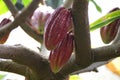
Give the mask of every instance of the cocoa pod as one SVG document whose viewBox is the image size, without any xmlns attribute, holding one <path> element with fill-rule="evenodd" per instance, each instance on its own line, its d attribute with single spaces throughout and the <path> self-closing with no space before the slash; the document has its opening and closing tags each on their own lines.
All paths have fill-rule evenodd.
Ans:
<svg viewBox="0 0 120 80">
<path fill-rule="evenodd" d="M 62 67 L 66 64 L 70 57 L 72 53 L 73 49 L 73 43 L 74 39 L 73 35 L 69 34 L 67 34 L 65 38 L 64 38 L 62 42 L 61 40 L 61 42 L 55 49 L 51 50 L 49 58 L 51 70 L 55 73 L 59 72 Z"/>
<path fill-rule="evenodd" d="M 61 41 L 62 41 L 64 37 L 65 37 L 67 33 L 72 27 L 72 21 L 71 12 L 63 7 L 59 7 L 61 8 L 57 8 L 54 13 L 50 16 L 45 25 L 44 37 L 45 45 L 48 50 L 51 50 L 55 48 L 60 42 Z"/>
<path fill-rule="evenodd" d="M 9 31 L 8 33 L 4 33 L 0 34 L 0 44 L 4 44 L 8 38 L 10 33 Z M 6 18 L 5 18 L 1 21 L 0 26 L 0 28 L 7 24 L 7 23 L 11 22 L 11 20 Z"/>
<path fill-rule="evenodd" d="M 101 28 L 100 29 L 100 33 L 102 40 L 105 44 L 107 44 L 114 40 L 115 37 L 118 31 L 118 29 L 120 25 L 120 19 L 118 19 L 113 22 Z M 114 8 L 114 9 L 109 12 L 109 13 L 120 9 L 118 8 Z"/>
</svg>

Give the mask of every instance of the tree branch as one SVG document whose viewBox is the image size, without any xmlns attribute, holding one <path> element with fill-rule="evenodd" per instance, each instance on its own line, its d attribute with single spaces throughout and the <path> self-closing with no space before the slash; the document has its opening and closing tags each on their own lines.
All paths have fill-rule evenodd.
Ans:
<svg viewBox="0 0 120 80">
<path fill-rule="evenodd" d="M 106 46 L 93 49 L 92 50 L 93 58 L 93 62 L 107 61 L 109 60 L 117 57 L 120 56 L 120 43 L 118 44 L 114 44 Z"/>
<path fill-rule="evenodd" d="M 36 8 L 31 5 L 35 5 L 36 3 L 37 1 L 38 3 L 38 0 L 34 0 L 30 5 L 31 6 L 29 6 L 20 13 L 16 15 L 15 20 L 12 22 L 0 28 L 0 36 L 4 33 L 8 33 L 9 32 L 15 28 L 21 23 L 25 22 L 27 17 L 31 14 L 33 13 L 33 12 Z M 36 7 L 37 7 L 37 6 L 36 5 Z M 32 8 L 32 9 L 31 10 L 31 8 Z"/>
<path fill-rule="evenodd" d="M 43 36 L 41 35 L 36 34 L 36 32 L 32 30 L 29 26 L 28 22 L 28 18 L 25 23 L 20 24 L 19 22 L 19 24 L 24 31 L 30 36 L 39 42 L 42 43 L 43 39 Z M 11 1 L 12 0 L 4 0 L 5 3 L 8 8 L 11 12 L 14 17 L 17 17 L 15 16 L 19 14 L 18 11 L 14 5 Z M 28 9 L 30 10 L 27 10 L 31 12 L 30 13 L 35 10 L 37 7 L 37 6 L 39 3 L 40 1 L 42 4 L 42 0 L 41 1 L 39 0 L 35 1 L 32 1 L 35 3 L 31 3 L 31 6 L 30 4 Z M 34 10 L 31 11 L 30 7 L 31 8 Z M 27 16 L 29 14 L 30 15 L 28 11 Z M 23 15 L 22 17 L 24 17 Z M 34 4 L 35 4 L 35 5 L 34 6 Z M 27 17 L 26 16 L 26 18 L 27 18 Z"/>
<path fill-rule="evenodd" d="M 91 57 L 90 53 L 91 49 L 90 36 L 89 26 L 88 17 L 88 0 L 74 0 L 73 3 L 72 13 L 73 17 L 74 26 L 75 40 L 75 55 L 76 53 L 75 57 L 76 56 L 75 60 L 76 58 L 76 64 L 77 62 L 78 66 L 87 67 L 91 62 Z"/>
<path fill-rule="evenodd" d="M 98 67 L 102 65 L 106 64 L 112 60 L 113 59 L 119 56 L 120 56 L 120 43 L 118 44 L 114 44 L 106 46 L 100 47 L 93 49 L 92 49 L 91 53 L 93 56 L 93 63 L 91 65 L 84 69 L 82 69 L 78 71 L 72 73 L 72 74 L 76 74 L 84 72 L 92 71 Z"/>
<path fill-rule="evenodd" d="M 24 47 L 20 45 L 11 46 L 5 45 L 0 45 L 0 58 L 8 59 L 12 59 L 14 61 L 27 66 L 33 68 L 34 68 L 34 66 L 41 62 L 41 63 L 46 62 L 48 62 L 42 58 L 39 54 Z"/>
<path fill-rule="evenodd" d="M 97 62 L 92 64 L 86 68 L 73 72 L 72 74 L 78 74 L 86 72 L 94 71 L 97 72 L 97 67 L 101 66 L 108 63 L 110 61 L 104 61 L 100 62 Z"/>
<path fill-rule="evenodd" d="M 114 44 L 106 46 L 100 47 L 93 49 L 92 49 L 91 53 L 93 56 L 93 63 L 89 66 L 87 68 L 83 69 L 80 70 L 79 68 L 79 71 L 74 72 L 71 74 L 76 74 L 84 72 L 92 71 L 98 67 L 102 65 L 106 64 L 113 59 L 119 56 L 120 56 L 120 43 L 118 44 Z"/>
<path fill-rule="evenodd" d="M 16 15 L 13 15 L 18 13 L 17 9 L 14 5 L 11 0 L 3 0 L 7 7 L 12 13 L 13 17 L 14 16 Z"/>
<path fill-rule="evenodd" d="M 24 66 L 14 62 L 10 61 L 8 61 L 0 60 L 0 71 L 4 71 L 16 73 L 24 76 L 26 75 L 26 68 L 28 68 Z"/>
<path fill-rule="evenodd" d="M 42 57 L 37 53 L 24 47 L 20 45 L 11 46 L 5 45 L 0 45 L 0 58 L 7 59 L 11 59 L 15 62 L 20 63 L 18 64 L 24 65 L 28 67 L 33 71 L 34 75 L 37 75 L 35 76 L 40 78 L 38 79 L 43 79 L 47 77 L 45 76 L 51 76 L 53 73 L 51 71 L 48 61 Z"/>
</svg>

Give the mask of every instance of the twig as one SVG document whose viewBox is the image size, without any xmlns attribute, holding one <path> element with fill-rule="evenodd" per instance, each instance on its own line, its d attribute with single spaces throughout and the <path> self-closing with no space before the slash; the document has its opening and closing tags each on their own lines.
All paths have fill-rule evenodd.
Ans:
<svg viewBox="0 0 120 80">
<path fill-rule="evenodd" d="M 13 15 L 18 13 L 17 9 L 11 1 L 12 0 L 3 0 L 7 7 L 11 12 L 14 17 L 16 15 Z M 10 6 L 10 7 L 9 8 L 9 6 Z"/>
</svg>

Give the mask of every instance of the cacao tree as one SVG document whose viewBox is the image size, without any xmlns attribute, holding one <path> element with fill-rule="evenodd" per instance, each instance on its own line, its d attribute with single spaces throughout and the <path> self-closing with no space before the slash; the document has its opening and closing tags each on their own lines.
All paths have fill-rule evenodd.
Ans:
<svg viewBox="0 0 120 80">
<path fill-rule="evenodd" d="M 93 71 L 98 67 L 107 63 L 111 60 L 119 56 L 120 56 L 120 42 L 119 44 L 120 38 L 120 30 L 119 26 L 120 20 L 119 21 L 120 15 L 120 11 L 119 9 L 111 11 L 91 24 L 89 24 L 88 9 L 88 5 L 90 1 L 92 1 L 95 5 L 97 10 L 101 12 L 101 8 L 98 6 L 94 0 L 65 0 L 66 1 L 60 0 L 7 0 L 1 0 L 0 3 L 2 4 L 0 7 L 4 7 L 4 11 L 1 11 L 0 14 L 4 13 L 9 10 L 14 18 L 14 20 L 12 20 L 5 18 L 1 21 L 0 26 L 0 58 L 2 59 L 6 59 L 6 61 L 0 61 L 0 70 L 3 71 L 11 72 L 19 74 L 25 76 L 25 80 L 69 80 L 69 75 L 73 74 L 77 74 L 82 72 Z M 30 36 L 42 45 L 46 46 L 44 47 L 50 51 L 49 56 L 45 57 L 41 55 L 41 49 L 39 53 L 29 49 L 19 44 L 15 45 L 6 45 L 4 44 L 7 39 L 8 38 L 11 31 L 18 27 L 19 26 Z M 108 45 L 99 47 L 97 48 L 91 48 L 90 30 L 91 31 L 93 31 L 97 29 L 101 29 L 101 36 L 104 43 L 105 40 Z M 46 11 L 42 12 L 41 6 L 44 6 Z M 44 53 L 45 56 L 48 53 Z M 54 8 L 47 7 L 50 6 Z"/>
</svg>

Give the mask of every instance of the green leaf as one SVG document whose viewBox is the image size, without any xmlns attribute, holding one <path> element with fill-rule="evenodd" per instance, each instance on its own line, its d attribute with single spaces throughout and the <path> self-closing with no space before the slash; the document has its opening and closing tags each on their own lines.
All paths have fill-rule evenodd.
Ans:
<svg viewBox="0 0 120 80">
<path fill-rule="evenodd" d="M 0 15 L 5 13 L 9 10 L 8 9 L 6 5 L 3 0 L 0 0 Z M 12 1 L 15 5 L 16 1 L 16 0 L 12 0 Z"/>
<path fill-rule="evenodd" d="M 92 31 L 105 26 L 109 24 L 117 19 L 119 19 L 120 17 L 120 10 L 118 10 L 107 14 L 94 22 L 91 24 L 90 25 L 90 31 Z"/>
<path fill-rule="evenodd" d="M 102 10 L 100 6 L 93 0 L 88 0 L 90 1 L 94 4 L 97 10 L 97 11 L 102 12 Z"/>
</svg>

